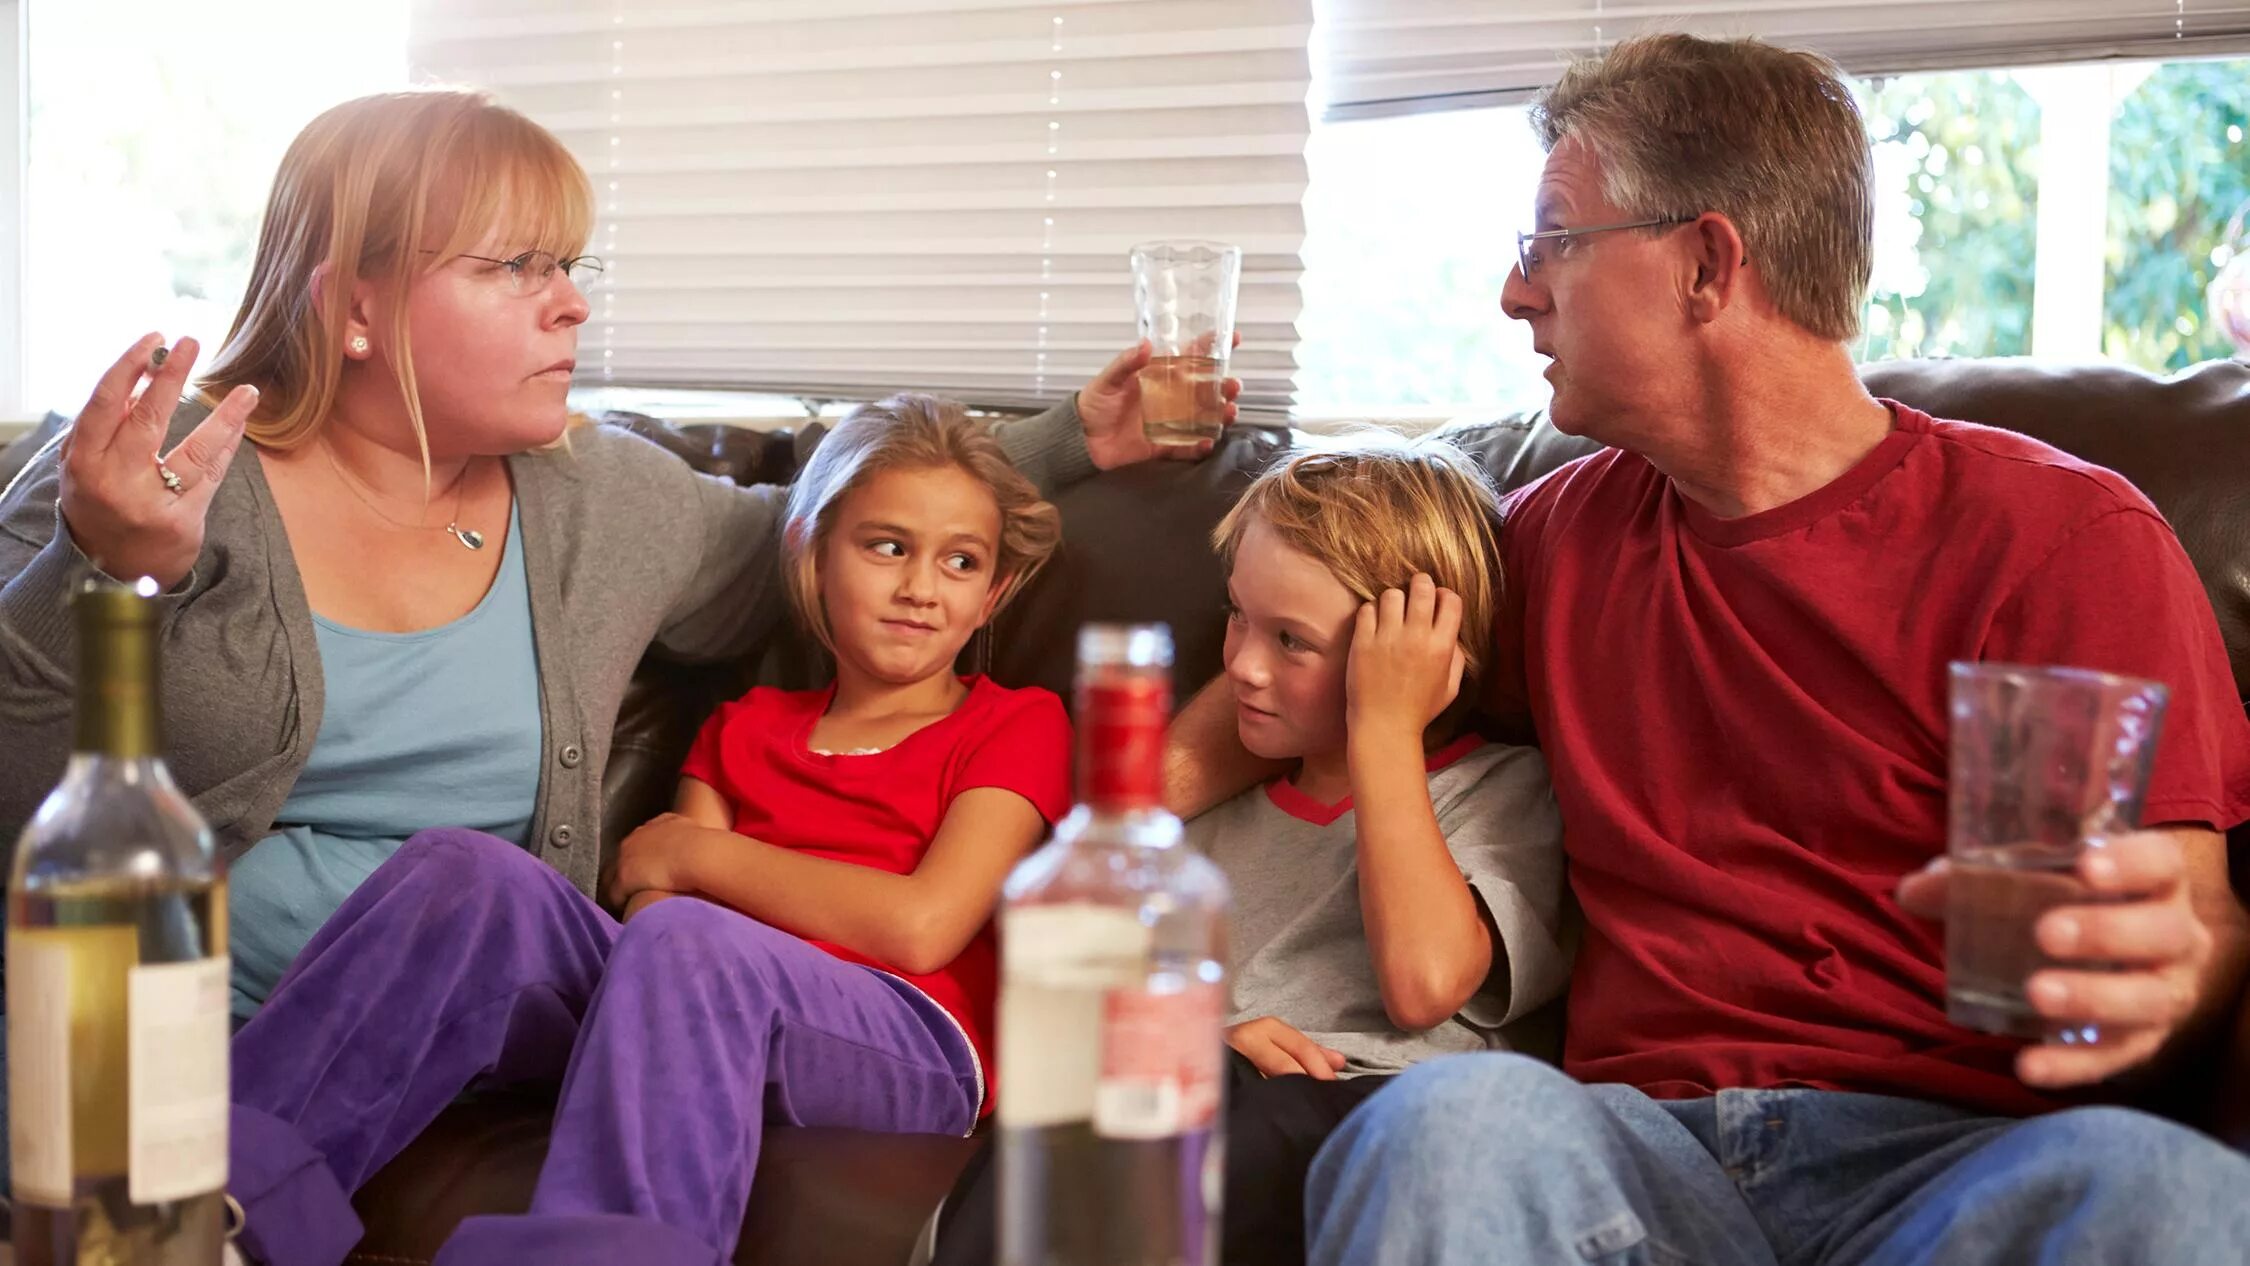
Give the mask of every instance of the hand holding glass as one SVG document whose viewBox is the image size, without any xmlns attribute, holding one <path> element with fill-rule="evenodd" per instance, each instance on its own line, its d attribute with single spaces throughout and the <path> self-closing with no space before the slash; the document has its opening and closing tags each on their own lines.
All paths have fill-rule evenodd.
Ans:
<svg viewBox="0 0 2250 1266">
<path fill-rule="evenodd" d="M 1151 343 L 1151 362 L 1139 372 L 1144 429 L 1150 442 L 1159 446 L 1189 446 L 1217 439 L 1225 423 L 1222 387 L 1233 345 L 1241 263 L 1241 248 L 1212 241 L 1147 242 L 1131 249 L 1139 337 Z"/>
<path fill-rule="evenodd" d="M 2089 1028 L 2056 1034 L 2025 997 L 2025 980 L 2054 963 L 2034 942 L 2034 926 L 2047 909 L 2096 901 L 2076 872 L 2084 852 L 2137 828 L 2169 693 L 2160 683 L 2075 669 L 1957 662 L 1951 666 L 1951 751 L 1946 939 L 1948 1017 L 1966 1028 L 2028 1038 L 2088 1042 L 2099 1039 Z"/>
</svg>

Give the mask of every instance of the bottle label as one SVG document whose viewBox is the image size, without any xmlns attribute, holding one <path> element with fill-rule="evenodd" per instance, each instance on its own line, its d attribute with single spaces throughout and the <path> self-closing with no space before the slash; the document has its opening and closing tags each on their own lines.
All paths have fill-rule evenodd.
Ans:
<svg viewBox="0 0 2250 1266">
<path fill-rule="evenodd" d="M 1141 987 L 1110 989 L 1103 1004 L 1101 1068 L 1095 1103 L 1094 1131 L 1100 1137 L 1124 1139 L 1164 1138 L 1211 1128 L 1220 1110 L 1225 990 L 1218 984 L 1195 982 L 1162 991 Z"/>
<path fill-rule="evenodd" d="M 71 1039 L 71 954 L 69 948 L 37 933 L 12 932 L 7 936 L 6 955 L 9 1127 L 14 1194 L 19 1200 L 49 1206 L 67 1206 L 72 1198 Z"/>
<path fill-rule="evenodd" d="M 129 1089 L 129 1198 L 137 1204 L 174 1200 L 222 1189 L 227 1175 L 229 1000 L 229 959 L 224 955 L 195 961 L 134 966 L 129 975 L 130 1058 Z"/>
<path fill-rule="evenodd" d="M 1088 1122 L 1094 1117 L 1101 1064 L 1104 1002 L 1111 990 L 1145 975 L 1153 934 L 1131 911 L 1086 903 L 1009 908 L 1000 915 L 1003 976 L 999 1013 L 998 1117 L 1004 1128 L 1036 1128 Z"/>
</svg>

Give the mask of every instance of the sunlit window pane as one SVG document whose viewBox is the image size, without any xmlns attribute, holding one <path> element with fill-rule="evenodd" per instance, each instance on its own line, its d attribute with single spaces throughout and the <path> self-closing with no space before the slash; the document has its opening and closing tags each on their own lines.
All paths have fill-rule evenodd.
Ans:
<svg viewBox="0 0 2250 1266">
<path fill-rule="evenodd" d="M 272 175 L 291 137 L 319 111 L 351 96 L 404 85 L 406 0 L 362 0 L 348 6 L 289 0 L 201 0 L 185 9 L 169 0 L 33 0 L 29 12 L 25 395 L 32 408 L 77 409 L 99 374 L 133 339 L 151 330 L 194 335 L 215 352 L 240 299 Z"/>
</svg>

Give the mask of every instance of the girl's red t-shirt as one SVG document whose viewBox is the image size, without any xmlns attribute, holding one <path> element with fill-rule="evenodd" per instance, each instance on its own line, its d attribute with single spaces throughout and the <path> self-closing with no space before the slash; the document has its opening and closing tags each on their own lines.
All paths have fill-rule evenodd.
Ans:
<svg viewBox="0 0 2250 1266">
<path fill-rule="evenodd" d="M 806 740 L 832 699 L 833 689 L 790 691 L 761 687 L 717 709 L 698 734 L 681 772 L 715 788 L 732 807 L 734 831 L 778 847 L 900 874 L 913 873 L 927 851 L 955 797 L 973 788 L 990 787 L 1016 792 L 1052 824 L 1070 809 L 1071 728 L 1059 698 L 1042 688 L 1009 689 L 977 675 L 963 679 L 970 693 L 955 711 L 880 752 L 826 755 L 812 750 Z M 976 1053 L 985 1086 L 983 1105 L 991 1104 L 999 958 L 995 931 L 989 921 L 954 960 L 933 974 L 913 975 L 834 943 L 806 939 L 837 958 L 882 970 L 914 985 L 952 1016 Z"/>
</svg>

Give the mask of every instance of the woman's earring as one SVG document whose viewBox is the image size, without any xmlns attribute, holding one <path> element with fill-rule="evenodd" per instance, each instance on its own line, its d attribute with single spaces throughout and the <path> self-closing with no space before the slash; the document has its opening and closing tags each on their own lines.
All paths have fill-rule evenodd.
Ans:
<svg viewBox="0 0 2250 1266">
<path fill-rule="evenodd" d="M 365 355 L 369 349 L 369 340 L 364 336 L 355 336 L 350 340 L 349 349 L 355 355 Z"/>
</svg>

